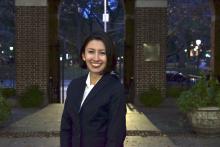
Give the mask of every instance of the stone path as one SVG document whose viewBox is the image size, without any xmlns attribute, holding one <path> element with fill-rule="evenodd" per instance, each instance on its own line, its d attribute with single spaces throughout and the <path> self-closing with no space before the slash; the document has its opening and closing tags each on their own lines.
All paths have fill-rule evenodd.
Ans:
<svg viewBox="0 0 220 147">
<path fill-rule="evenodd" d="M 178 146 L 183 147 L 220 147 L 220 137 L 199 136 L 191 132 L 191 130 L 182 114 L 174 107 L 163 106 L 159 108 L 150 108 L 136 107 L 129 103 L 127 106 L 126 124 L 127 122 L 127 136 L 125 142 L 125 147 L 174 147 Z M 59 147 L 59 136 L 60 120 L 63 108 L 63 104 L 51 104 L 46 107 L 42 109 L 17 109 L 13 110 L 14 118 L 0 128 L 0 147 Z"/>
</svg>

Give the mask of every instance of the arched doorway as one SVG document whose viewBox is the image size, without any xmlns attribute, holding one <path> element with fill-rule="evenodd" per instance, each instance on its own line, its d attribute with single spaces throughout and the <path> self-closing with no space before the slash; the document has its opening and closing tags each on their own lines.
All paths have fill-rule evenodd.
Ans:
<svg viewBox="0 0 220 147">
<path fill-rule="evenodd" d="M 60 63 L 60 94 L 61 102 L 64 102 L 66 95 L 66 89 L 69 83 L 72 79 L 84 74 L 87 72 L 79 67 L 78 58 L 79 50 L 83 41 L 87 35 L 91 32 L 96 31 L 104 31 L 104 25 L 103 18 L 104 8 L 105 4 L 104 1 L 96 0 L 88 0 L 84 1 L 76 0 L 64 0 L 60 3 L 59 10 L 59 35 L 60 51 L 59 55 Z M 123 5 L 124 5 L 122 0 L 107 0 L 106 3 L 107 12 L 109 15 L 109 20 L 107 23 L 106 31 L 111 37 L 114 41 L 116 45 L 117 61 L 117 72 L 123 81 L 124 69 L 123 71 L 124 59 L 124 24 L 125 26 L 124 17 L 124 9 Z"/>
</svg>

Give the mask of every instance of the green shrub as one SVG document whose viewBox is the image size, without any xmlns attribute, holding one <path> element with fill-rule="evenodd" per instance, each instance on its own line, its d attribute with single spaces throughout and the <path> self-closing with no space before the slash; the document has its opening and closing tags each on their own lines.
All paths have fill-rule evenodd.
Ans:
<svg viewBox="0 0 220 147">
<path fill-rule="evenodd" d="M 218 107 L 220 108 L 220 91 L 218 91 L 218 93 L 216 95 L 215 99 Z"/>
<path fill-rule="evenodd" d="M 11 113 L 11 108 L 10 107 L 7 103 L 5 99 L 1 94 L 0 92 L 0 123 L 8 119 Z"/>
<path fill-rule="evenodd" d="M 33 85 L 29 87 L 28 87 L 22 95 L 20 96 L 19 101 L 20 105 L 23 107 L 38 107 L 42 106 L 44 98 L 43 97 L 43 93 L 39 88 L 38 86 Z"/>
<path fill-rule="evenodd" d="M 12 96 L 15 96 L 16 94 L 16 90 L 13 88 L 4 88 L 0 89 L 1 92 L 3 97 L 8 98 Z"/>
<path fill-rule="evenodd" d="M 180 97 L 177 99 L 177 103 L 179 106 L 181 111 L 186 112 L 192 111 L 200 107 L 219 106 L 220 108 L 220 87 L 219 83 L 216 79 L 212 78 L 208 80 L 203 76 L 192 88 L 186 91 L 181 93 Z"/>
<path fill-rule="evenodd" d="M 159 106 L 162 102 L 163 99 L 161 95 L 161 91 L 154 87 L 150 87 L 149 89 L 141 94 L 139 98 L 141 103 L 145 106 L 148 107 L 155 107 Z"/>
</svg>

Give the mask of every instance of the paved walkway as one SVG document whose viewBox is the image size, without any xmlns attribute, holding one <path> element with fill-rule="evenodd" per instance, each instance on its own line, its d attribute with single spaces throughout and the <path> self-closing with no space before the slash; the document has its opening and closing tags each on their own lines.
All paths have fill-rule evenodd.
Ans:
<svg viewBox="0 0 220 147">
<path fill-rule="evenodd" d="M 174 147 L 178 146 L 183 147 L 220 147 L 220 137 L 198 136 L 192 132 L 186 120 L 180 112 L 175 107 L 169 106 L 169 102 L 168 104 L 163 105 L 159 108 L 145 108 L 141 107 L 137 108 L 130 104 L 127 105 L 127 131 L 128 129 L 127 136 L 125 142 L 125 147 Z M 1 126 L 0 131 L 0 147 L 59 147 L 59 136 L 60 120 L 63 108 L 63 104 L 51 104 L 46 107 L 42 109 L 13 109 L 13 114 L 15 117 L 10 120 L 7 124 Z"/>
</svg>

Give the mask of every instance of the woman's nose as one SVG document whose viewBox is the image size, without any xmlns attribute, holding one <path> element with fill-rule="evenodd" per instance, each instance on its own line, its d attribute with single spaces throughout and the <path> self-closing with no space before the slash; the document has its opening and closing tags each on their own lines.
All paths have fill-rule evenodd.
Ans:
<svg viewBox="0 0 220 147">
<path fill-rule="evenodd" d="M 95 53 L 94 61 L 95 60 L 99 60 L 99 53 Z"/>
</svg>

